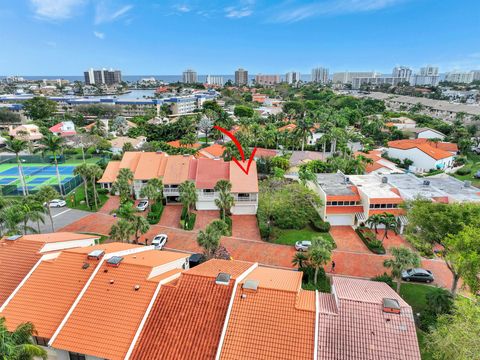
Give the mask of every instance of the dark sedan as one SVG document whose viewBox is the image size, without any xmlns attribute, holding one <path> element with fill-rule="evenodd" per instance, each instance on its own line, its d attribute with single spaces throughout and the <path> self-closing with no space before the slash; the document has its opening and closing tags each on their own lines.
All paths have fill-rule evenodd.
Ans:
<svg viewBox="0 0 480 360">
<path fill-rule="evenodd" d="M 410 281 L 423 282 L 429 283 L 434 281 L 434 277 L 431 271 L 420 268 L 415 268 L 413 269 L 409 269 L 405 271 L 402 272 L 402 280 L 406 281 Z"/>
</svg>

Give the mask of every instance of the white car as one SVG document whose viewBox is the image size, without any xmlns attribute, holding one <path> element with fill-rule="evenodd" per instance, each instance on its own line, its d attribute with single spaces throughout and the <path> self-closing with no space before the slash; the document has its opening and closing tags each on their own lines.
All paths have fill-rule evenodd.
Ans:
<svg viewBox="0 0 480 360">
<path fill-rule="evenodd" d="M 303 241 L 297 241 L 295 244 L 295 249 L 298 251 L 308 251 L 308 250 L 311 245 L 311 241 L 306 241 L 307 240 Z"/>
<path fill-rule="evenodd" d="M 148 200 L 141 200 L 137 206 L 138 207 L 136 207 L 138 211 L 145 211 L 148 207 L 149 203 Z"/>
<path fill-rule="evenodd" d="M 57 199 L 53 199 L 55 200 L 51 200 L 48 205 L 49 205 L 50 208 L 55 208 L 62 207 L 66 206 L 66 202 L 65 200 Z"/>
<path fill-rule="evenodd" d="M 153 245 L 155 249 L 160 250 L 164 247 L 168 239 L 168 236 L 165 234 L 157 234 L 153 239 L 151 244 Z"/>
</svg>

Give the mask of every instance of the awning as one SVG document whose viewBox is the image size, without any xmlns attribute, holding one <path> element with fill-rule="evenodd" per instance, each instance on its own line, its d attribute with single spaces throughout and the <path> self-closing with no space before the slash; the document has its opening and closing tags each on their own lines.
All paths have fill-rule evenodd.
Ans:
<svg viewBox="0 0 480 360">
<path fill-rule="evenodd" d="M 404 226 L 408 224 L 408 220 L 407 216 L 403 215 L 399 215 L 401 216 L 398 216 L 398 219 L 401 225 L 405 225 Z"/>
<path fill-rule="evenodd" d="M 363 222 L 367 221 L 367 218 L 363 212 L 358 212 L 360 213 L 355 213 L 355 216 L 359 222 Z"/>
</svg>

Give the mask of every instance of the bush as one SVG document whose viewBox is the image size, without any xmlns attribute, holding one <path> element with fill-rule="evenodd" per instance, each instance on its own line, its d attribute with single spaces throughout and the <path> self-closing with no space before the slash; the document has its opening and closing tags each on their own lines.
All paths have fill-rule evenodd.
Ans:
<svg viewBox="0 0 480 360">
<path fill-rule="evenodd" d="M 304 268 L 298 269 L 303 272 L 302 283 L 302 288 L 306 290 L 318 290 L 322 292 L 330 293 L 331 291 L 330 283 L 326 275 L 325 271 L 322 266 L 318 272 L 317 286 L 315 286 L 314 279 L 315 269 L 310 266 Z"/>
<path fill-rule="evenodd" d="M 456 174 L 459 175 L 467 175 L 471 173 L 472 171 L 470 167 L 467 167 L 465 166 L 461 168 L 456 171 Z"/>
<path fill-rule="evenodd" d="M 183 207 L 182 210 L 180 218 L 181 220 L 185 220 L 185 219 L 187 215 L 188 211 L 186 207 Z"/>
<path fill-rule="evenodd" d="M 160 214 L 163 210 L 163 204 L 161 202 L 157 202 L 151 206 L 151 212 L 156 212 L 156 213 L 160 212 Z"/>
<path fill-rule="evenodd" d="M 357 228 L 355 231 L 368 248 L 371 251 L 376 254 L 385 254 L 386 252 L 381 241 L 377 239 L 376 238 L 375 234 L 371 229 L 367 228 Z"/>
<path fill-rule="evenodd" d="M 376 277 L 371 278 L 372 281 L 383 282 L 387 284 L 392 288 L 395 288 L 395 285 L 392 277 L 386 273 L 385 272 L 381 275 L 377 275 Z"/>
<path fill-rule="evenodd" d="M 228 216 L 226 216 L 224 220 L 224 221 L 228 226 L 229 236 L 233 235 L 232 234 L 232 219 Z"/>
<path fill-rule="evenodd" d="M 157 224 L 159 222 L 161 215 L 161 213 L 155 212 L 150 212 L 149 214 L 148 212 L 147 219 L 148 223 L 154 225 L 152 224 Z"/>
<path fill-rule="evenodd" d="M 196 218 L 196 214 L 195 213 L 191 213 L 189 217 L 185 216 L 185 219 L 181 219 L 180 222 L 181 227 L 185 230 L 193 230 L 195 223 Z"/>
<path fill-rule="evenodd" d="M 311 222 L 311 226 L 316 230 L 320 232 L 329 232 L 331 226 L 329 222 L 326 222 L 321 219 L 319 215 L 318 218 L 313 219 Z"/>
<path fill-rule="evenodd" d="M 97 193 L 100 195 L 107 195 L 109 192 L 109 190 L 105 188 L 101 188 L 97 190 Z"/>
</svg>

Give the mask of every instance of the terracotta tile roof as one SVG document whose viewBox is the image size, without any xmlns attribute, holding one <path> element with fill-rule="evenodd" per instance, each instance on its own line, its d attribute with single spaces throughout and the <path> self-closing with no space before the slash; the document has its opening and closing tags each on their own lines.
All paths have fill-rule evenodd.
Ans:
<svg viewBox="0 0 480 360">
<path fill-rule="evenodd" d="M 176 155 L 167 157 L 167 161 L 163 183 L 167 185 L 174 184 L 180 184 L 187 180 L 188 180 L 189 170 L 189 163 L 193 157 L 191 156 Z"/>
<path fill-rule="evenodd" d="M 244 173 L 234 161 L 230 161 L 230 181 L 232 184 L 232 193 L 253 193 L 258 192 L 258 182 L 256 162 L 252 160 L 248 175 Z M 247 166 L 247 162 L 242 162 L 245 169 Z"/>
<path fill-rule="evenodd" d="M 52 347 L 113 360 L 119 360 L 124 358 L 131 344 L 142 319 L 158 285 L 158 281 L 149 278 L 153 269 L 167 262 L 171 259 L 179 256 L 179 253 L 153 250 L 125 256 L 119 267 L 112 267 L 104 262 L 56 338 L 53 340 Z M 189 256 L 182 254 L 185 258 Z"/>
<path fill-rule="evenodd" d="M 3 304 L 25 277 L 32 269 L 42 256 L 41 251 L 45 244 L 59 242 L 89 238 L 93 238 L 93 235 L 88 235 L 63 232 L 62 233 L 26 235 L 14 241 L 5 240 L 5 239 L 0 240 L 0 305 Z"/>
<path fill-rule="evenodd" d="M 328 314 L 337 314 L 338 312 L 337 304 L 335 298 L 336 297 L 332 294 L 326 293 L 318 293 L 319 307 L 319 313 Z"/>
<path fill-rule="evenodd" d="M 183 273 L 179 279 L 173 284 L 167 284 L 162 286 L 131 356 L 130 360 L 181 359 L 214 359 L 225 320 L 234 285 L 233 278 L 228 286 L 215 284 L 215 278 L 219 272 L 225 272 L 237 276 L 246 271 L 252 264 L 247 262 L 216 260 L 211 260 Z"/>
<path fill-rule="evenodd" d="M 120 163 L 120 168 L 128 168 L 134 172 L 135 172 L 138 162 L 142 153 L 143 152 L 125 152 L 122 157 L 122 159 Z"/>
<path fill-rule="evenodd" d="M 120 161 L 110 161 L 107 165 L 107 166 L 102 176 L 98 181 L 98 183 L 113 183 L 116 179 L 118 175 L 120 167 Z"/>
<path fill-rule="evenodd" d="M 218 158 L 222 156 L 225 150 L 225 146 L 218 144 L 214 144 L 199 150 L 199 155 L 202 155 L 203 157 L 212 158 Z"/>
<path fill-rule="evenodd" d="M 196 177 L 196 181 L 195 181 L 197 189 L 213 189 L 215 185 L 218 181 L 223 179 L 228 181 L 229 177 L 229 170 L 230 166 L 228 162 L 224 162 L 223 160 L 219 159 L 218 160 L 212 159 L 198 159 L 197 162 Z"/>
<path fill-rule="evenodd" d="M 319 324 L 318 358 L 327 360 L 348 359 L 408 360 L 420 360 L 420 356 L 412 310 L 387 284 L 362 280 L 333 277 L 333 288 L 337 296 L 339 305 L 337 310 L 329 294 L 319 294 L 320 309 Z M 392 298 L 397 300 L 401 307 L 401 314 L 392 314 L 383 312 L 382 307 L 383 298 Z"/>
<path fill-rule="evenodd" d="M 239 284 L 232 309 L 221 353 L 221 359 L 312 359 L 314 351 L 315 315 L 314 301 L 311 294 L 303 294 L 304 291 L 290 291 L 296 286 L 290 274 L 295 272 L 284 270 L 259 268 L 253 271 L 247 278 L 260 278 L 260 285 L 256 291 L 242 289 Z M 264 280 L 271 277 L 280 278 L 272 283 Z M 285 285 L 280 285 L 281 279 L 285 279 Z M 273 272 L 271 276 L 267 275 L 269 271 Z M 264 287 L 261 283 L 266 283 L 268 287 Z M 301 282 L 301 273 L 298 274 Z M 309 311 L 304 309 L 310 307 Z M 283 291 L 276 288 L 283 288 Z"/>
<path fill-rule="evenodd" d="M 279 132 L 287 131 L 291 131 L 295 130 L 297 126 L 295 124 L 291 123 L 292 124 L 288 124 L 279 128 L 278 129 Z"/>
<path fill-rule="evenodd" d="M 287 291 L 293 292 L 297 292 L 301 288 L 302 272 L 278 269 L 274 268 L 262 267 L 258 267 L 250 273 L 245 279 L 242 283 L 248 280 L 254 280 L 258 281 L 260 287 L 264 288 Z"/>
<path fill-rule="evenodd" d="M 197 149 L 201 147 L 201 144 L 199 143 L 198 142 L 192 145 L 182 145 L 180 142 L 180 140 L 175 140 L 173 141 L 167 142 L 167 144 L 173 147 L 178 148 L 192 148 Z"/>
<path fill-rule="evenodd" d="M 144 136 L 139 136 L 136 138 L 132 138 L 125 136 L 119 136 L 111 140 L 111 148 L 122 149 L 123 149 L 123 147 L 126 143 L 130 143 L 134 148 L 138 147 L 140 144 L 146 142 L 146 137 Z"/>
<path fill-rule="evenodd" d="M 149 152 L 145 152 L 140 155 L 137 165 L 134 171 L 134 180 L 149 180 L 155 178 L 163 177 L 164 175 L 168 156 L 164 153 Z"/>
<path fill-rule="evenodd" d="M 258 148 L 257 149 L 255 154 L 255 158 L 268 157 L 273 157 L 277 155 L 277 151 L 272 149 Z"/>
<path fill-rule="evenodd" d="M 432 142 L 427 139 L 419 138 L 421 139 L 415 139 L 397 140 L 388 142 L 388 146 L 391 148 L 395 148 L 405 150 L 409 149 L 416 148 L 420 150 L 436 160 L 447 158 L 452 156 L 452 152 L 458 151 L 457 145 L 452 143 L 445 143 L 441 142 L 437 143 Z"/>
</svg>

